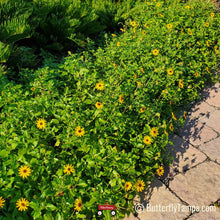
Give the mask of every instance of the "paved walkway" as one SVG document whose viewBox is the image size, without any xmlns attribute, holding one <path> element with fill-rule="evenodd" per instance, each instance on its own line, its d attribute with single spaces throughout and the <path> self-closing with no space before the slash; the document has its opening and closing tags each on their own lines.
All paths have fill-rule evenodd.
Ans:
<svg viewBox="0 0 220 220">
<path fill-rule="evenodd" d="M 132 214 L 123 220 L 187 220 L 215 220 L 220 219 L 220 208 L 216 208 L 216 211 L 203 212 L 198 210 L 192 213 L 192 209 L 199 207 L 206 206 L 206 208 L 214 208 L 213 204 L 220 201 L 220 83 L 216 83 L 215 85 L 203 91 L 202 96 L 203 100 L 193 106 L 188 113 L 188 117 L 184 128 L 179 129 L 178 133 L 170 137 L 174 144 L 173 146 L 167 146 L 174 159 L 172 166 L 165 168 L 165 174 L 159 179 L 155 179 L 149 190 L 142 193 L 140 198 L 134 201 L 135 204 L 141 203 L 145 209 L 141 212 L 135 218 Z M 153 209 L 157 209 L 155 212 Z M 148 206 L 148 211 L 146 210 Z"/>
</svg>

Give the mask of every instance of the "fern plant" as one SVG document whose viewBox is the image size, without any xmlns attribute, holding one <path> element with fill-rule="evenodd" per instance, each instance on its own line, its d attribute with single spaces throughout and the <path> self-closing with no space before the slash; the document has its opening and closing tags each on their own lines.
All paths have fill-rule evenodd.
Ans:
<svg viewBox="0 0 220 220">
<path fill-rule="evenodd" d="M 14 44 L 18 41 L 22 39 L 26 38 L 30 36 L 30 27 L 27 23 L 27 19 L 28 19 L 31 13 L 31 8 L 27 6 L 26 2 L 22 1 L 24 0 L 19 1 L 13 0 L 7 1 L 9 0 L 1 0 L 0 3 L 0 54 L 1 52 L 0 59 L 0 63 L 5 63 L 8 59 L 10 55 L 14 50 Z"/>
</svg>

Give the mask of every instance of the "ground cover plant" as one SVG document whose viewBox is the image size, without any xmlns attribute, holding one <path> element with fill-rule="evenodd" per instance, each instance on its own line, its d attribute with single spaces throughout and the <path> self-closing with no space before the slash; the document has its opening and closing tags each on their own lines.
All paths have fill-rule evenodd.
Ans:
<svg viewBox="0 0 220 220">
<path fill-rule="evenodd" d="M 116 215 L 113 219 L 122 219 L 126 213 L 134 212 L 132 198 L 147 189 L 155 176 L 162 176 L 164 172 L 164 165 L 169 163 L 169 157 L 166 152 L 169 134 L 175 131 L 176 126 L 184 122 L 187 112 L 177 117 L 178 106 L 193 101 L 199 97 L 199 90 L 204 87 L 206 82 L 212 82 L 218 79 L 214 72 L 219 61 L 220 34 L 219 30 L 220 18 L 212 3 L 205 3 L 201 1 L 190 1 L 185 3 L 178 1 L 151 1 L 139 3 L 131 18 L 125 21 L 119 33 L 105 33 L 105 47 L 96 48 L 89 38 L 84 51 L 80 53 L 69 53 L 60 63 L 50 59 L 38 70 L 21 69 L 20 73 L 24 84 L 15 83 L 7 78 L 7 70 L 1 68 L 0 125 L 0 163 L 2 168 L 0 172 L 0 219 L 97 219 L 98 205 L 103 204 L 116 205 Z M 110 212 L 106 211 L 102 213 L 104 219 L 111 219 Z"/>
</svg>

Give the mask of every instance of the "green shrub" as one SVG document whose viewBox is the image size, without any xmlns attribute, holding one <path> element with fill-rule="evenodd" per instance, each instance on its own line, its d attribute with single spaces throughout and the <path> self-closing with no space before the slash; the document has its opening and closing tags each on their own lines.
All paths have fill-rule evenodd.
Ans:
<svg viewBox="0 0 220 220">
<path fill-rule="evenodd" d="M 2 188 L 0 196 L 2 203 L 1 215 L 8 219 L 18 218 L 29 219 L 97 219 L 97 205 L 106 203 L 116 205 L 116 219 L 122 219 L 126 212 L 134 212 L 133 208 L 132 199 L 142 191 L 138 184 L 146 189 L 156 174 L 162 175 L 164 165 L 169 163 L 170 158 L 166 151 L 166 146 L 168 142 L 168 134 L 173 132 L 178 124 L 184 121 L 186 113 L 178 118 L 176 113 L 178 105 L 198 99 L 198 90 L 204 87 L 205 82 L 216 80 L 213 71 L 219 60 L 219 29 L 220 15 L 215 13 L 211 4 L 204 4 L 200 1 L 184 4 L 172 0 L 165 2 L 145 2 L 139 5 L 138 9 L 131 20 L 126 21 L 121 35 L 106 35 L 106 47 L 77 54 L 70 54 L 60 64 L 48 61 L 44 67 L 31 72 L 32 78 L 28 86 L 16 85 L 6 83 L 1 87 L 0 148 L 1 165 L 0 180 Z M 15 205 L 22 197 L 31 202 L 26 212 L 18 211 Z M 107 210 L 104 214 L 104 219 L 110 219 L 110 214 Z M 30 73 L 28 69 L 22 71 L 23 77 Z M 80 203 L 82 199 L 82 209 L 75 205 Z"/>
</svg>

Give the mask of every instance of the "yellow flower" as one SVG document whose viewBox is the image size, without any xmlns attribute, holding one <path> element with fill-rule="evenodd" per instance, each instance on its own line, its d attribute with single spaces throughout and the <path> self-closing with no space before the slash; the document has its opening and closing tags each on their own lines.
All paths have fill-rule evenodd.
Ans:
<svg viewBox="0 0 220 220">
<path fill-rule="evenodd" d="M 210 16 L 213 17 L 216 15 L 213 13 L 211 13 Z"/>
<path fill-rule="evenodd" d="M 195 74 L 196 79 L 199 75 L 199 73 L 197 71 Z"/>
<path fill-rule="evenodd" d="M 75 128 L 75 135 L 78 137 L 80 137 L 84 135 L 85 133 L 84 128 L 82 128 L 79 126 Z"/>
<path fill-rule="evenodd" d="M 120 46 L 120 42 L 117 42 L 117 46 L 119 47 Z"/>
<path fill-rule="evenodd" d="M 188 112 L 184 111 L 184 116 L 185 120 L 187 117 L 187 113 Z"/>
<path fill-rule="evenodd" d="M 157 49 L 153 49 L 155 50 L 152 50 L 153 55 L 157 56 L 159 54 L 159 50 Z"/>
<path fill-rule="evenodd" d="M 144 113 L 146 109 L 146 107 L 141 107 L 140 109 L 140 113 Z"/>
<path fill-rule="evenodd" d="M 172 132 L 174 129 L 173 124 L 170 124 L 170 127 L 169 127 Z"/>
<path fill-rule="evenodd" d="M 144 67 L 143 69 L 142 67 L 140 68 L 141 72 L 145 73 Z"/>
<path fill-rule="evenodd" d="M 130 24 L 130 25 L 134 27 L 135 25 L 136 27 L 136 22 L 135 21 L 131 21 Z"/>
<path fill-rule="evenodd" d="M 207 21 L 205 24 L 205 27 L 209 27 L 209 23 Z"/>
<path fill-rule="evenodd" d="M 122 103 L 124 102 L 124 95 L 121 94 L 119 97 L 119 102 Z"/>
<path fill-rule="evenodd" d="M 145 136 L 143 140 L 143 141 L 146 145 L 150 145 L 152 142 L 152 140 L 150 136 Z"/>
<path fill-rule="evenodd" d="M 74 114 L 74 111 L 71 111 L 71 114 Z"/>
<path fill-rule="evenodd" d="M 117 35 L 115 34 L 110 34 L 114 37 L 117 37 Z"/>
<path fill-rule="evenodd" d="M 41 130 L 42 128 L 43 130 L 46 126 L 46 121 L 43 119 L 38 119 L 36 123 L 37 128 Z"/>
<path fill-rule="evenodd" d="M 183 88 L 184 84 L 183 85 L 183 80 L 181 78 L 179 81 L 179 87 L 182 88 Z"/>
<path fill-rule="evenodd" d="M 191 35 L 192 35 L 192 32 L 189 28 L 188 30 L 188 34 Z"/>
<path fill-rule="evenodd" d="M 138 84 L 138 88 L 140 88 L 143 84 L 141 82 L 137 81 L 136 83 Z"/>
<path fill-rule="evenodd" d="M 145 185 L 143 181 L 144 180 L 139 180 L 135 183 L 135 187 L 138 192 L 142 192 L 144 189 Z"/>
<path fill-rule="evenodd" d="M 75 208 L 74 209 L 79 212 L 82 210 L 82 202 L 81 198 L 80 198 L 76 199 L 76 201 L 74 203 Z"/>
<path fill-rule="evenodd" d="M 124 186 L 125 190 L 125 191 L 129 191 L 132 187 L 132 183 L 130 182 L 126 182 Z"/>
<path fill-rule="evenodd" d="M 188 5 L 184 7 L 187 9 L 190 9 L 190 6 Z"/>
<path fill-rule="evenodd" d="M 148 24 L 146 23 L 143 25 L 147 28 L 149 28 Z"/>
<path fill-rule="evenodd" d="M 101 80 L 100 82 L 96 84 L 95 88 L 98 90 L 103 90 L 104 88 L 104 84 Z"/>
<path fill-rule="evenodd" d="M 208 66 L 207 68 L 207 72 L 210 73 Z"/>
<path fill-rule="evenodd" d="M 209 41 L 206 41 L 207 46 L 209 47 L 210 46 Z"/>
<path fill-rule="evenodd" d="M 2 198 L 4 197 L 0 197 L 0 208 L 3 208 L 4 207 L 5 199 Z"/>
<path fill-rule="evenodd" d="M 19 176 L 21 176 L 23 178 L 28 178 L 26 177 L 30 176 L 31 172 L 31 169 L 26 165 L 22 166 L 21 166 L 18 171 L 19 171 Z"/>
<path fill-rule="evenodd" d="M 17 207 L 19 211 L 23 211 L 27 210 L 29 205 L 29 201 L 23 198 L 18 200 L 17 199 L 16 207 Z"/>
<path fill-rule="evenodd" d="M 143 35 L 146 35 L 146 31 L 144 30 L 142 30 Z"/>
<path fill-rule="evenodd" d="M 174 72 L 172 68 L 169 68 L 167 71 L 168 75 L 171 75 L 169 76 L 173 75 Z"/>
<path fill-rule="evenodd" d="M 152 137 L 156 137 L 158 134 L 158 129 L 155 127 L 153 127 L 150 132 L 150 134 Z"/>
<path fill-rule="evenodd" d="M 157 7 L 161 7 L 159 6 L 162 4 L 158 3 L 156 5 Z"/>
<path fill-rule="evenodd" d="M 160 13 L 157 14 L 160 15 L 162 17 L 164 17 L 164 15 Z"/>
<path fill-rule="evenodd" d="M 138 75 L 134 74 L 134 78 L 137 78 L 137 76 Z"/>
<path fill-rule="evenodd" d="M 35 88 L 33 87 L 30 89 L 33 91 L 35 91 Z"/>
<path fill-rule="evenodd" d="M 97 102 L 95 105 L 97 109 L 99 109 L 103 108 L 103 104 L 101 102 Z"/>
<path fill-rule="evenodd" d="M 172 117 L 174 120 L 178 120 L 177 119 L 175 116 L 173 112 L 172 113 Z"/>
<path fill-rule="evenodd" d="M 113 65 L 115 68 L 117 66 L 114 62 Z"/>
<path fill-rule="evenodd" d="M 167 24 L 167 28 L 170 29 L 172 28 L 172 24 Z"/>
<path fill-rule="evenodd" d="M 64 171 L 62 171 L 68 175 L 71 175 L 69 174 L 74 173 L 74 169 L 72 165 L 68 164 L 64 167 Z"/>
<path fill-rule="evenodd" d="M 164 174 L 164 170 L 163 166 L 159 166 L 159 167 L 156 171 L 158 175 L 158 176 L 162 176 Z"/>
<path fill-rule="evenodd" d="M 168 136 L 168 133 L 165 129 L 164 133 Z"/>
<path fill-rule="evenodd" d="M 126 31 L 126 29 L 120 28 L 121 31 L 125 33 Z"/>
</svg>

